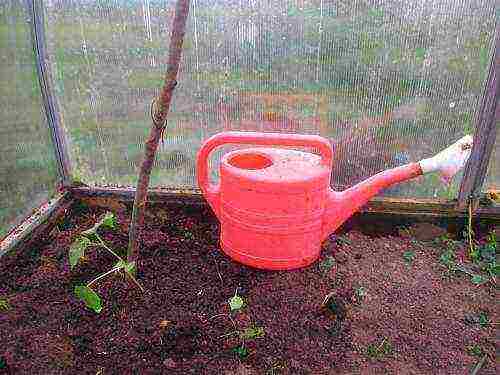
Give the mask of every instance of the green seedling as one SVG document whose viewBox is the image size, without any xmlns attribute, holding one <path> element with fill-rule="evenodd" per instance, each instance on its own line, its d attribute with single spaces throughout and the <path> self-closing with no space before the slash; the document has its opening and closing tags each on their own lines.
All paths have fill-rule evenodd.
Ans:
<svg viewBox="0 0 500 375">
<path fill-rule="evenodd" d="M 357 300 L 362 301 L 367 294 L 366 289 L 363 287 L 357 287 L 355 290 L 355 294 L 357 298 Z"/>
<path fill-rule="evenodd" d="M 484 312 L 480 312 L 478 315 L 478 322 L 480 326 L 484 328 L 485 327 L 489 326 L 490 322 L 488 315 Z"/>
<path fill-rule="evenodd" d="M 336 240 L 339 245 L 351 245 L 352 243 L 349 238 L 348 238 L 345 236 L 339 236 Z"/>
<path fill-rule="evenodd" d="M 229 304 L 231 311 L 237 311 L 243 308 L 244 304 L 244 302 L 243 298 L 238 295 L 236 289 L 235 294 L 232 298 L 229 299 Z"/>
<path fill-rule="evenodd" d="M 7 368 L 7 363 L 3 356 L 0 356 L 0 370 L 3 370 Z"/>
<path fill-rule="evenodd" d="M 472 262 L 476 263 L 480 261 L 480 251 L 474 244 L 469 250 L 469 258 L 470 258 Z"/>
<path fill-rule="evenodd" d="M 478 249 L 479 253 L 480 262 L 482 262 L 483 268 L 489 275 L 494 280 L 500 273 L 500 265 L 497 264 L 497 256 L 498 246 L 495 232 L 491 232 L 487 237 L 486 243 Z"/>
<path fill-rule="evenodd" d="M 487 281 L 487 278 L 481 275 L 476 274 L 471 277 L 471 282 L 476 285 L 480 285 Z"/>
<path fill-rule="evenodd" d="M 393 348 L 391 343 L 385 338 L 384 338 L 382 342 L 380 344 L 372 343 L 367 346 L 366 350 L 366 354 L 370 359 L 379 360 L 393 353 Z"/>
<path fill-rule="evenodd" d="M 265 336 L 265 331 L 263 327 L 249 327 L 244 330 L 244 331 L 240 333 L 240 338 L 243 340 L 253 340 L 257 338 L 261 338 Z"/>
<path fill-rule="evenodd" d="M 188 231 L 186 231 L 183 233 L 184 237 L 185 238 L 191 240 L 193 240 L 195 238 L 194 234 Z"/>
<path fill-rule="evenodd" d="M 467 353 L 470 355 L 478 357 L 482 357 L 484 353 L 483 349 L 479 346 L 480 345 L 475 344 L 466 347 Z"/>
<path fill-rule="evenodd" d="M 406 263 L 406 264 L 410 265 L 413 261 L 415 257 L 415 253 L 412 251 L 407 251 L 403 253 L 403 258 Z"/>
<path fill-rule="evenodd" d="M 0 298 L 0 311 L 7 311 L 11 309 L 11 307 L 7 299 Z"/>
<path fill-rule="evenodd" d="M 489 282 L 496 282 L 496 277 L 500 273 L 500 268 L 496 260 L 497 244 L 494 232 L 493 232 L 488 235 L 486 243 L 481 246 L 477 246 L 470 241 L 469 255 L 471 259 L 475 264 L 475 267 L 480 269 L 486 273 L 486 275 L 482 275 L 472 271 L 460 264 L 454 264 L 455 269 L 469 275 L 473 284 L 478 286 Z"/>
<path fill-rule="evenodd" d="M 441 255 L 439 259 L 441 263 L 442 264 L 447 267 L 448 271 L 454 271 L 456 267 L 455 260 L 456 257 L 454 249 L 450 248 L 446 249 Z"/>
<path fill-rule="evenodd" d="M 240 359 L 244 359 L 248 357 L 250 354 L 249 350 L 242 344 L 233 348 L 232 350 Z"/>
<path fill-rule="evenodd" d="M 100 296 L 90 287 L 96 282 L 112 274 L 119 272 L 124 272 L 144 293 L 144 289 L 135 277 L 135 262 L 128 263 L 106 244 L 97 231 L 100 228 L 113 230 L 117 228 L 117 221 L 114 213 L 108 212 L 91 228 L 81 233 L 75 240 L 70 247 L 68 256 L 71 270 L 77 266 L 80 260 L 84 258 L 87 250 L 92 247 L 104 249 L 112 255 L 118 260 L 112 269 L 98 276 L 85 285 L 79 285 L 75 286 L 74 291 L 75 296 L 81 300 L 91 309 L 97 313 L 102 312 L 102 302 Z"/>
<path fill-rule="evenodd" d="M 325 274 L 331 269 L 334 267 L 336 262 L 334 257 L 330 256 L 327 256 L 324 261 L 319 264 L 319 268 L 322 273 Z"/>
</svg>

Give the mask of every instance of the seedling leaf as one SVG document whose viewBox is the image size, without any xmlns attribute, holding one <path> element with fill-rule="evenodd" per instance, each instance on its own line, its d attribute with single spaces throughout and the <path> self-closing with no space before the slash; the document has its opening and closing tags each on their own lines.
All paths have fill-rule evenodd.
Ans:
<svg viewBox="0 0 500 375">
<path fill-rule="evenodd" d="M 496 247 L 493 243 L 488 243 L 483 246 L 479 248 L 479 250 L 480 256 L 483 261 L 490 262 L 494 261 L 496 257 Z"/>
<path fill-rule="evenodd" d="M 78 237 L 73 243 L 70 247 L 69 252 L 69 261 L 71 269 L 73 269 L 77 264 L 80 258 L 81 258 L 85 255 L 85 251 L 87 247 L 91 244 L 91 242 L 88 238 L 84 237 Z"/>
<path fill-rule="evenodd" d="M 481 357 L 484 353 L 483 349 L 478 345 L 476 344 L 474 345 L 469 346 L 466 348 L 468 353 L 473 356 Z"/>
<path fill-rule="evenodd" d="M 386 356 L 391 355 L 393 352 L 393 348 L 391 343 L 385 338 L 384 338 L 381 344 L 373 343 L 369 344 L 367 348 L 366 349 L 366 354 L 370 359 L 379 360 L 380 360 Z"/>
<path fill-rule="evenodd" d="M 132 275 L 135 271 L 135 262 L 133 262 L 127 263 L 126 261 L 122 260 L 121 260 L 117 262 L 114 267 L 116 269 L 123 269 L 128 273 L 132 273 Z"/>
<path fill-rule="evenodd" d="M 0 311 L 7 311 L 11 308 L 9 303 L 7 299 L 0 299 Z"/>
<path fill-rule="evenodd" d="M 455 253 L 453 249 L 448 249 L 440 255 L 440 262 L 444 265 L 450 270 L 454 270 L 456 266 L 455 261 Z"/>
<path fill-rule="evenodd" d="M 322 273 L 326 273 L 327 272 L 332 268 L 334 267 L 336 262 L 334 257 L 330 256 L 327 256 L 324 261 L 319 264 L 319 268 Z"/>
<path fill-rule="evenodd" d="M 415 257 L 415 253 L 412 251 L 407 251 L 403 253 L 403 257 L 406 263 L 409 264 L 413 261 Z"/>
<path fill-rule="evenodd" d="M 126 272 L 131 274 L 135 274 L 135 262 L 130 262 L 125 264 L 124 268 Z"/>
<path fill-rule="evenodd" d="M 265 331 L 263 327 L 248 327 L 250 328 L 246 328 L 241 334 L 240 337 L 245 340 L 251 340 L 265 336 Z"/>
<path fill-rule="evenodd" d="M 492 266 L 489 269 L 489 270 L 493 275 L 498 276 L 500 273 L 500 265 L 496 265 L 496 264 Z"/>
<path fill-rule="evenodd" d="M 364 297 L 367 293 L 364 287 L 359 287 L 355 289 L 355 292 L 358 297 Z"/>
<path fill-rule="evenodd" d="M 231 311 L 235 311 L 240 309 L 243 307 L 244 303 L 243 299 L 240 296 L 236 295 L 229 300 L 229 304 Z"/>
<path fill-rule="evenodd" d="M 102 226 L 111 229 L 116 229 L 117 225 L 117 220 L 113 212 L 107 212 L 103 219 L 102 220 Z"/>
<path fill-rule="evenodd" d="M 74 291 L 75 295 L 80 299 L 85 302 L 86 306 L 90 308 L 96 312 L 96 313 L 100 313 L 102 310 L 102 305 L 100 297 L 91 289 L 87 286 L 83 285 L 76 285 Z"/>
<path fill-rule="evenodd" d="M 483 328 L 488 326 L 490 322 L 488 317 L 486 313 L 484 312 L 480 312 L 478 315 L 478 322 L 481 327 L 483 327 Z"/>
<path fill-rule="evenodd" d="M 479 275 L 475 275 L 471 278 L 471 282 L 476 285 L 483 283 L 485 280 L 485 278 L 483 276 Z"/>
<path fill-rule="evenodd" d="M 232 351 L 237 354 L 239 358 L 243 359 L 247 357 L 248 357 L 249 353 L 250 354 L 247 348 L 243 346 L 238 346 L 234 348 L 233 347 Z"/>
</svg>

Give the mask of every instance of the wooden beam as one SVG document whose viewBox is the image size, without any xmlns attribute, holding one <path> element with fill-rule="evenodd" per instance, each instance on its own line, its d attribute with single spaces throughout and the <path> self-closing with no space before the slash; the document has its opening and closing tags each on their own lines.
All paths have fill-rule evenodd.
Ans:
<svg viewBox="0 0 500 375">
<path fill-rule="evenodd" d="M 361 213 L 379 213 L 404 216 L 416 216 L 427 217 L 458 218 L 467 216 L 467 209 L 461 210 L 457 209 L 456 201 L 452 201 L 441 199 L 410 199 L 396 198 L 376 197 L 361 209 Z M 199 189 L 171 189 L 167 188 L 161 189 L 150 189 L 148 193 L 148 203 L 174 203 L 186 205 L 208 205 Z M 96 188 L 82 187 L 77 187 L 69 189 L 76 199 L 87 197 L 92 197 L 113 198 L 125 202 L 132 202 L 134 198 L 135 192 L 135 188 L 119 187 L 100 187 Z M 479 207 L 474 213 L 474 216 L 487 218 L 500 221 L 500 206 L 488 206 L 484 205 Z"/>
</svg>

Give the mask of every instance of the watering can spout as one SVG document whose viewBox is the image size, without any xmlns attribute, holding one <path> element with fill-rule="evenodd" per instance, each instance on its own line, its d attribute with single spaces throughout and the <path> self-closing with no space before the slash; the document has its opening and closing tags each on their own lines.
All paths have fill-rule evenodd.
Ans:
<svg viewBox="0 0 500 375">
<path fill-rule="evenodd" d="M 323 234 L 323 238 L 325 238 L 334 231 L 345 221 L 355 213 L 373 197 L 383 190 L 397 183 L 405 181 L 419 176 L 423 174 L 434 172 L 439 172 L 442 181 L 446 183 L 450 183 L 453 177 L 466 163 L 470 155 L 473 141 L 472 137 L 469 135 L 464 137 L 436 155 L 432 158 L 424 159 L 417 163 L 411 163 L 398 167 L 383 171 L 365 180 L 342 192 L 336 192 L 330 189 L 326 207 Z"/>
</svg>

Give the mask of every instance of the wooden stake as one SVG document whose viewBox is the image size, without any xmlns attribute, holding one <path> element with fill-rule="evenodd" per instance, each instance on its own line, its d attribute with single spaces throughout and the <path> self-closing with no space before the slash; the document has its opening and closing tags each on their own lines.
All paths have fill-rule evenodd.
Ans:
<svg viewBox="0 0 500 375">
<path fill-rule="evenodd" d="M 158 145 L 166 125 L 167 116 L 169 111 L 174 89 L 177 83 L 176 79 L 178 73 L 187 19 L 189 11 L 190 0 L 178 0 L 176 6 L 170 41 L 169 55 L 167 69 L 162 90 L 158 98 L 153 102 L 151 114 L 152 116 L 152 125 L 149 136 L 145 144 L 145 154 L 141 167 L 134 201 L 132 217 L 129 233 L 129 241 L 127 257 L 127 262 L 133 262 L 137 259 L 139 234 L 143 225 L 145 209 L 151 171 L 153 166 Z"/>
</svg>

